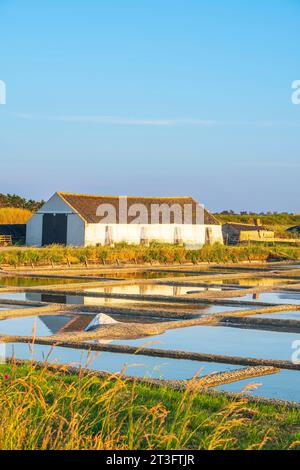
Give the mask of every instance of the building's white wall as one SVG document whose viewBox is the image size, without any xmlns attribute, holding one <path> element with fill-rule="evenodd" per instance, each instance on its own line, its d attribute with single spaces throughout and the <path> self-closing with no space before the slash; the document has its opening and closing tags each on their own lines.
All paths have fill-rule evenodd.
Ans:
<svg viewBox="0 0 300 470">
<path fill-rule="evenodd" d="M 67 245 L 76 246 L 84 246 L 85 244 L 85 223 L 78 215 L 74 214 L 68 214 L 67 225 Z"/>
<path fill-rule="evenodd" d="M 43 216 L 44 215 L 36 213 L 38 214 L 33 215 L 27 223 L 26 232 L 26 245 L 29 246 L 41 246 L 42 244 L 42 230 L 43 220 Z"/>
<path fill-rule="evenodd" d="M 85 236 L 84 245 L 87 246 L 92 246 L 98 244 L 104 245 L 105 243 L 105 227 L 107 227 L 103 224 L 86 224 L 85 229 Z"/>
<path fill-rule="evenodd" d="M 84 246 L 100 244 L 104 245 L 106 241 L 106 224 L 88 224 L 77 214 L 72 209 L 56 192 L 29 221 L 27 225 L 26 244 L 30 246 L 42 246 L 43 214 L 48 213 L 60 214 L 61 213 L 68 214 L 67 244 L 74 246 Z M 197 247 L 203 245 L 205 241 L 206 226 L 211 229 L 211 242 L 223 242 L 221 225 L 199 225 L 151 224 L 147 225 L 133 224 L 112 224 L 111 227 L 112 238 L 114 243 L 125 241 L 129 243 L 139 244 L 141 240 L 141 235 L 149 241 L 155 240 L 170 243 L 175 243 L 175 236 L 179 235 L 182 242 L 190 247 Z"/>
<path fill-rule="evenodd" d="M 210 227 L 212 230 L 212 242 L 218 242 L 223 243 L 221 226 L 190 225 L 160 224 L 145 225 L 133 224 L 112 224 L 112 238 L 115 243 L 126 241 L 129 243 L 139 244 L 141 239 L 142 227 L 144 227 L 143 233 L 149 241 L 154 240 L 170 243 L 174 243 L 175 239 L 175 228 L 179 228 L 179 230 L 183 243 L 193 246 L 194 245 L 203 245 L 205 242 L 205 233 L 206 227 Z M 86 224 L 85 239 L 85 245 L 94 245 L 98 244 L 105 245 L 106 224 Z"/>
<path fill-rule="evenodd" d="M 207 225 L 204 227 L 208 227 L 211 229 L 212 233 L 212 237 L 213 243 L 217 243 L 216 242 L 223 244 L 223 240 L 222 227 L 221 225 Z"/>
</svg>

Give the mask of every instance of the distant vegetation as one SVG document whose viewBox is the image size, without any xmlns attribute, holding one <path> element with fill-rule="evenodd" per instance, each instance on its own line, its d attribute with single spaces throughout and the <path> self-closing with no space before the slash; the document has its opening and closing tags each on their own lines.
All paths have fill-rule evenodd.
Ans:
<svg viewBox="0 0 300 470">
<path fill-rule="evenodd" d="M 0 208 L 0 224 L 26 224 L 29 219 L 32 215 L 32 213 L 30 210 L 26 209 L 10 207 L 3 207 L 5 208 Z"/>
<path fill-rule="evenodd" d="M 239 214 L 235 213 L 232 211 L 222 211 L 224 212 L 214 214 L 218 220 L 222 223 L 231 222 L 252 224 L 255 219 L 259 219 L 263 225 L 270 226 L 281 226 L 288 227 L 293 226 L 300 225 L 300 214 L 284 213 L 259 213 L 261 214 L 250 212 L 242 212 Z"/>
<path fill-rule="evenodd" d="M 275 237 L 288 238 L 300 238 L 298 233 L 294 232 L 288 233 L 287 229 L 291 227 L 300 225 L 300 214 L 284 213 L 264 213 L 242 212 L 239 214 L 237 214 L 232 211 L 223 211 L 223 212 L 214 214 L 221 224 L 233 222 L 234 223 L 253 224 L 258 218 L 260 221 L 260 223 L 269 229 L 275 231 Z"/>
<path fill-rule="evenodd" d="M 14 208 L 25 209 L 31 212 L 34 212 L 40 208 L 44 203 L 44 201 L 36 201 L 29 199 L 28 201 L 27 199 L 22 197 L 15 194 L 4 194 L 0 193 L 0 208 Z"/>
<path fill-rule="evenodd" d="M 22 266 L 56 265 L 97 264 L 114 265 L 123 263 L 134 264 L 176 264 L 208 262 L 215 263 L 226 263 L 259 261 L 263 262 L 271 259 L 300 259 L 300 246 L 282 245 L 278 244 L 270 246 L 266 244 L 249 244 L 234 246 L 227 246 L 219 244 L 207 245 L 197 250 L 188 250 L 182 246 L 152 242 L 149 247 L 138 245 L 131 245 L 124 243 L 117 244 L 113 247 L 104 246 L 94 247 L 67 247 L 59 245 L 52 245 L 44 248 L 10 249 L 0 251 L 0 264 L 6 264 L 17 267 Z"/>
<path fill-rule="evenodd" d="M 30 199 L 28 200 L 20 196 L 13 194 L 4 194 L 0 193 L 0 224 L 23 224 L 27 223 L 33 212 L 37 211 L 42 205 L 43 205 L 44 201 L 35 201 Z"/>
<path fill-rule="evenodd" d="M 142 383 L 129 381 L 117 374 L 101 378 L 92 372 L 85 376 L 80 370 L 78 375 L 69 375 L 63 366 L 59 370 L 49 369 L 45 361 L 43 368 L 38 368 L 31 362 L 23 365 L 7 364 L 0 364 L 0 449 L 5 450 L 83 450 L 109 450 L 162 449 L 166 450 L 187 449 L 219 450 L 234 449 L 264 450 L 271 449 L 299 449 L 299 427 L 300 413 L 299 409 L 289 409 L 283 406 L 248 403 L 245 398 L 231 399 L 224 396 L 210 395 L 200 390 L 201 378 L 196 386 L 195 380 L 186 391 L 179 391 L 162 385 L 157 387 Z M 54 349 L 52 356 L 56 354 Z"/>
</svg>

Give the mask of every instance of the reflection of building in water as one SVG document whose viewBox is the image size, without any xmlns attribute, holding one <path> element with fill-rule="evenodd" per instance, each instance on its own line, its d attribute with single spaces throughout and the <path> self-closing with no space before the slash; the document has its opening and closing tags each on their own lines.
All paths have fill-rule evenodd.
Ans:
<svg viewBox="0 0 300 470">
<path fill-rule="evenodd" d="M 89 331 L 99 327 L 102 325 L 118 323 L 118 322 L 108 315 L 104 314 L 87 314 L 85 313 L 76 315 L 72 314 L 68 315 L 43 315 L 38 317 L 50 331 L 53 334 L 61 333 L 76 332 Z"/>
<path fill-rule="evenodd" d="M 59 316 L 61 315 L 54 316 L 48 315 L 50 316 L 44 315 L 38 317 L 50 331 L 52 334 L 56 334 L 58 332 L 74 318 L 71 316 Z"/>
<path fill-rule="evenodd" d="M 93 288 L 85 289 L 86 293 L 90 292 L 105 293 L 121 294 L 134 295 L 152 295 L 173 296 L 175 291 L 179 293 L 176 295 L 184 295 L 189 288 L 185 286 L 181 286 L 163 285 L 161 284 L 157 285 L 153 285 L 139 284 L 141 285 L 136 285 L 116 286 L 104 288 Z"/>
<path fill-rule="evenodd" d="M 104 345 L 109 344 L 113 342 L 113 340 L 109 339 L 100 339 L 96 340 L 93 340 L 92 343 L 96 344 L 100 344 L 98 345 L 102 344 Z M 100 352 L 99 350 L 98 355 Z"/>
<path fill-rule="evenodd" d="M 71 332 L 79 331 L 83 331 L 90 322 L 91 322 L 95 315 L 57 315 L 53 316 L 49 315 L 42 315 L 38 317 L 45 325 L 49 329 L 52 334 Z"/>
<path fill-rule="evenodd" d="M 104 293 L 107 294 L 112 294 L 113 292 L 113 287 L 105 287 L 104 289 Z"/>
<path fill-rule="evenodd" d="M 107 325 L 119 322 L 108 315 L 103 313 L 95 314 L 85 314 L 71 315 L 42 315 L 38 317 L 44 324 L 52 334 L 61 333 L 70 333 L 74 332 L 89 331 L 102 326 L 100 325 Z"/>
<path fill-rule="evenodd" d="M 140 285 L 139 288 L 139 294 L 142 295 L 146 295 L 148 290 L 148 289 L 146 285 Z"/>
<path fill-rule="evenodd" d="M 181 294 L 181 287 L 179 286 L 174 286 L 173 289 L 173 295 L 176 296 L 180 296 Z"/>
<path fill-rule="evenodd" d="M 26 300 L 30 301 L 39 302 L 51 303 L 74 304 L 79 304 L 79 305 L 84 303 L 84 297 L 82 296 L 67 295 L 61 294 L 36 293 L 32 292 L 26 292 L 25 294 Z"/>
</svg>

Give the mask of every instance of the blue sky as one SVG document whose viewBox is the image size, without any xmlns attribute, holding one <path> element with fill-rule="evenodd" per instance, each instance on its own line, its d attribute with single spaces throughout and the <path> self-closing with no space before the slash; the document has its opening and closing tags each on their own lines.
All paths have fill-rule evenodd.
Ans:
<svg viewBox="0 0 300 470">
<path fill-rule="evenodd" d="M 7 89 L 7 104 L 0 107 L 0 192 L 18 193 L 31 198 L 46 198 L 57 190 L 87 193 L 134 195 L 192 195 L 212 209 L 299 211 L 300 129 L 300 107 L 291 103 L 291 83 L 300 78 L 300 0 L 71 0 L 44 2 L 36 0 L 0 0 L 0 79 L 5 81 Z"/>
</svg>

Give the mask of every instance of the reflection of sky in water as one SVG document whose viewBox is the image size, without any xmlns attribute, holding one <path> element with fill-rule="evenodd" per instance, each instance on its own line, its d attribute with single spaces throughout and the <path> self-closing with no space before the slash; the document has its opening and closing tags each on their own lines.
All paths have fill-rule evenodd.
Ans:
<svg viewBox="0 0 300 470">
<path fill-rule="evenodd" d="M 88 351 L 59 347 L 52 348 L 48 346 L 34 345 L 34 350 L 33 357 L 27 344 L 19 344 L 15 343 L 6 345 L 6 356 L 9 357 L 13 354 L 18 358 L 23 359 L 33 358 L 40 361 L 46 359 L 52 363 L 63 363 L 75 366 L 81 365 L 90 369 L 97 370 L 106 370 L 112 372 L 122 372 L 128 375 L 142 376 L 167 379 L 188 379 L 197 374 L 201 376 L 206 374 L 231 370 L 240 368 L 240 366 L 214 363 L 172 359 L 155 357 L 139 356 L 115 353 Z M 250 393 L 253 395 L 264 396 L 277 399 L 282 399 L 294 401 L 300 401 L 300 373 L 297 371 L 290 371 L 282 370 L 280 373 L 261 377 L 253 378 L 219 386 L 217 389 L 234 392 L 240 392 L 246 385 L 250 384 L 259 383 L 263 385 Z"/>
<path fill-rule="evenodd" d="M 144 345 L 151 348 L 180 350 L 193 352 L 228 355 L 233 356 L 253 357 L 269 359 L 284 359 L 291 360 L 292 348 L 292 344 L 294 340 L 300 339 L 300 334 L 249 329 L 242 329 L 230 327 L 194 326 L 191 327 L 169 330 L 160 335 L 150 337 L 137 340 L 116 340 L 114 343 L 138 346 Z M 153 342 L 154 340 L 158 343 L 146 345 L 147 342 Z"/>
<path fill-rule="evenodd" d="M 46 336 L 51 335 L 57 332 L 71 320 L 73 316 L 61 316 L 44 315 L 42 316 L 22 317 L 16 318 L 8 318 L 0 321 L 0 334 L 4 334 L 22 336 L 32 336 L 34 327 L 36 330 L 35 336 Z"/>
<path fill-rule="evenodd" d="M 295 320 L 300 321 L 300 310 L 298 311 L 294 310 L 296 311 L 278 312 L 277 313 L 261 314 L 252 316 L 252 318 L 263 318 L 276 319 L 280 319 Z"/>
<path fill-rule="evenodd" d="M 243 306 L 239 305 L 226 305 L 226 306 L 215 304 L 199 304 L 199 307 L 190 304 L 185 305 L 176 303 L 152 302 L 127 299 L 121 299 L 81 296 L 54 294 L 44 294 L 29 292 L 16 292 L 12 293 L 1 293 L 0 298 L 12 300 L 24 300 L 40 302 L 41 301 L 46 302 L 65 303 L 90 306 L 122 306 L 133 305 L 137 306 L 141 305 L 142 308 L 149 309 L 152 307 L 160 309 L 165 309 L 173 311 L 184 311 L 201 314 L 208 314 L 246 309 L 250 309 L 252 307 L 248 305 Z"/>
<path fill-rule="evenodd" d="M 25 308 L 29 308 L 31 307 L 21 305 L 20 307 L 20 305 L 4 304 L 2 305 L 0 305 L 0 310 L 12 310 Z"/>
<path fill-rule="evenodd" d="M 257 383 L 262 384 L 256 389 L 249 392 L 251 395 L 264 396 L 269 398 L 293 401 L 300 402 L 300 371 L 281 370 L 279 373 L 266 376 L 249 379 L 233 383 L 227 384 L 217 387 L 217 389 L 232 392 L 240 392 L 246 385 Z"/>
<path fill-rule="evenodd" d="M 300 293 L 294 292 L 262 292 L 264 293 L 252 294 L 248 294 L 241 297 L 235 297 L 231 300 L 251 301 L 264 302 L 278 304 L 300 304 Z"/>
<path fill-rule="evenodd" d="M 295 263 L 297 264 L 293 264 L 283 265 L 273 266 L 273 270 L 281 270 L 279 271 L 285 270 L 289 270 L 300 269 L 300 264 L 299 264 Z"/>
<path fill-rule="evenodd" d="M 232 370 L 240 367 L 233 365 L 210 363 L 204 363 L 200 362 L 165 358 L 141 356 L 115 353 L 87 351 L 60 347 L 56 347 L 52 349 L 48 346 L 34 345 L 34 360 L 43 360 L 51 352 L 50 356 L 48 360 L 53 363 L 64 363 L 79 366 L 79 364 L 94 370 L 106 370 L 112 372 L 119 372 L 126 366 L 125 374 L 129 375 L 146 376 L 157 378 L 174 379 L 188 379 L 193 377 L 197 372 L 201 375 L 217 372 Z M 17 358 L 26 359 L 32 357 L 30 353 L 28 344 L 15 343 L 6 345 L 6 353 L 7 357 L 11 356 L 13 352 Z"/>
</svg>

